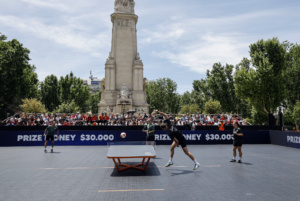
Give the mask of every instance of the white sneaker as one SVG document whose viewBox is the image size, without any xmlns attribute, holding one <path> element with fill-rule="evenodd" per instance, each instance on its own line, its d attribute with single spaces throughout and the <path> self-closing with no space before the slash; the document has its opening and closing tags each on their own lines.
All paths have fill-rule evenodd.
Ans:
<svg viewBox="0 0 300 201">
<path fill-rule="evenodd" d="M 173 165 L 173 162 L 168 162 L 165 166 L 165 167 L 169 167 L 169 166 Z"/>
<path fill-rule="evenodd" d="M 201 165 L 199 163 L 196 163 L 193 170 L 195 170 Z"/>
</svg>

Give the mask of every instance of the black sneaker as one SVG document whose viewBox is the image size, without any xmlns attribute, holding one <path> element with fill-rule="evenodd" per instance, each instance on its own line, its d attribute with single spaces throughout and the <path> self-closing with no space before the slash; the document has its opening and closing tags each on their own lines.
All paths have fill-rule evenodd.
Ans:
<svg viewBox="0 0 300 201">
<path fill-rule="evenodd" d="M 229 162 L 237 162 L 235 161 L 237 160 L 233 159 Z"/>
<path fill-rule="evenodd" d="M 53 153 L 53 149 L 51 149 L 51 153 Z"/>
<path fill-rule="evenodd" d="M 242 163 L 242 161 L 240 160 L 238 160 L 238 163 Z"/>
<path fill-rule="evenodd" d="M 44 152 L 47 153 L 47 150 L 45 148 Z"/>
</svg>

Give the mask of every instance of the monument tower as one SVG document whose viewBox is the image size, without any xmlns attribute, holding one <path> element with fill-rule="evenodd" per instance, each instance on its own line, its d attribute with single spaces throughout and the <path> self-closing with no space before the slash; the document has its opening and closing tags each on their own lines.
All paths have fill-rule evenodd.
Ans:
<svg viewBox="0 0 300 201">
<path fill-rule="evenodd" d="M 136 25 L 138 20 L 138 16 L 134 14 L 134 8 L 135 4 L 134 0 L 115 0 L 115 11 L 111 16 L 111 20 L 113 25 L 112 34 L 111 51 L 105 65 L 105 78 L 102 80 L 101 99 L 98 105 L 98 113 L 102 113 L 105 112 L 109 114 L 114 113 L 126 113 L 127 111 L 134 110 L 138 113 L 149 113 L 149 106 L 146 101 L 145 86 L 145 79 L 143 76 L 143 64 L 137 51 L 137 34 Z"/>
</svg>

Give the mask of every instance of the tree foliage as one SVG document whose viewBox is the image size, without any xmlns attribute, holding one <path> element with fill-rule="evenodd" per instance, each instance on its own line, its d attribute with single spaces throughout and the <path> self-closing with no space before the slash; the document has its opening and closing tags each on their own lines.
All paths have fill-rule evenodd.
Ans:
<svg viewBox="0 0 300 201">
<path fill-rule="evenodd" d="M 192 114 L 196 114 L 197 112 L 201 112 L 199 108 L 198 104 L 193 104 L 189 105 L 183 105 L 179 113 L 180 114 L 185 114 L 187 113 Z"/>
<path fill-rule="evenodd" d="M 300 101 L 299 101 L 295 104 L 293 112 L 293 116 L 295 123 L 295 124 L 297 128 L 297 130 L 299 130 L 300 122 Z"/>
<path fill-rule="evenodd" d="M 31 99 L 22 99 L 23 104 L 21 105 L 20 106 L 23 112 L 30 113 L 42 113 L 46 112 L 45 106 L 39 101 L 35 98 Z"/>
<path fill-rule="evenodd" d="M 101 91 L 98 92 L 90 96 L 90 109 L 93 114 L 97 114 L 98 112 L 98 105 L 100 101 L 101 97 Z"/>
<path fill-rule="evenodd" d="M 28 98 L 33 98 L 37 96 L 37 92 L 38 82 L 37 75 L 35 72 L 35 66 L 29 64 L 30 59 L 29 56 L 30 51 L 21 44 L 18 40 L 14 39 L 10 41 L 6 41 L 8 38 L 0 33 L 0 97 L 0 118 L 5 118 L 7 113 L 13 114 L 18 110 L 21 103 L 21 99 Z"/>
<path fill-rule="evenodd" d="M 221 63 L 215 63 L 210 73 L 208 70 L 207 77 L 207 85 L 211 93 L 212 99 L 220 102 L 221 106 L 223 112 L 239 112 L 240 107 L 241 103 L 240 99 L 237 98 L 235 93 L 234 86 L 233 71 L 234 67 L 235 66 L 226 64 L 225 66 L 222 66 Z"/>
<path fill-rule="evenodd" d="M 295 105 L 297 101 L 300 101 L 300 45 L 296 44 L 291 44 L 291 46 L 287 55 L 287 68 L 285 78 L 286 85 L 287 99 L 289 105 Z"/>
<path fill-rule="evenodd" d="M 88 104 L 90 96 L 89 91 L 89 87 L 84 85 L 83 86 L 83 82 L 80 78 L 76 78 L 72 72 L 70 74 L 65 76 L 66 77 L 61 76 L 59 81 L 60 95 L 60 102 L 63 103 L 71 103 L 74 99 L 74 101 L 79 108 L 80 113 L 81 112 L 87 112 L 89 109 L 89 104 Z"/>
<path fill-rule="evenodd" d="M 54 75 L 49 75 L 51 76 L 47 76 L 43 82 L 41 82 L 40 87 L 41 88 L 40 92 L 41 100 L 45 105 L 48 111 L 54 111 L 60 104 L 60 97 L 59 99 L 60 90 L 58 80 L 56 76 Z"/>
<path fill-rule="evenodd" d="M 285 60 L 286 50 L 283 44 L 280 43 L 276 37 L 267 41 L 261 40 L 251 45 L 250 46 L 251 65 L 254 67 L 249 69 L 245 66 L 243 66 L 237 70 L 234 77 L 235 81 L 234 85 L 237 94 L 239 98 L 247 100 L 256 110 L 258 112 L 263 112 L 267 114 L 275 112 L 276 108 L 281 104 L 285 97 L 285 80 L 284 76 L 285 68 Z"/>
<path fill-rule="evenodd" d="M 214 114 L 221 113 L 221 105 L 219 101 L 214 101 L 210 100 L 206 102 L 205 105 L 205 110 L 204 112 L 208 114 Z"/>
<path fill-rule="evenodd" d="M 80 112 L 80 109 L 76 104 L 74 100 L 73 100 L 69 103 L 67 103 L 65 102 L 58 106 L 58 108 L 53 112 L 60 113 L 75 113 Z"/>
<path fill-rule="evenodd" d="M 177 85 L 175 82 L 168 78 L 161 78 L 163 79 L 158 79 L 155 81 L 149 81 L 146 86 L 146 93 L 147 101 L 150 106 L 149 107 L 150 111 L 153 111 L 154 109 L 158 109 L 158 110 L 167 112 L 176 113 L 179 111 L 179 105 L 180 97 L 177 93 Z"/>
</svg>

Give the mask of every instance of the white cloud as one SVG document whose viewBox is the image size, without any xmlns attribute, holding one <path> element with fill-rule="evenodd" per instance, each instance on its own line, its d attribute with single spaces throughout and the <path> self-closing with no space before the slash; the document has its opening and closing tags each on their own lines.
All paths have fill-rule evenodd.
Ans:
<svg viewBox="0 0 300 201">
<path fill-rule="evenodd" d="M 237 38 L 239 37 L 229 36 L 216 35 L 208 33 L 199 38 L 199 40 L 193 41 L 196 43 L 186 45 L 186 46 L 178 48 L 178 50 L 170 51 L 165 51 L 156 53 L 157 56 L 168 59 L 171 62 L 175 64 L 186 68 L 190 71 L 196 72 L 201 74 L 206 73 L 207 69 L 211 69 L 212 65 L 217 62 L 226 63 L 236 65 L 244 56 L 245 52 L 241 52 L 242 46 L 243 48 L 246 44 L 241 43 Z"/>
<path fill-rule="evenodd" d="M 109 37 L 110 39 L 109 33 L 104 32 L 96 34 L 97 35 L 92 35 L 92 33 L 81 31 L 77 31 L 78 27 L 74 27 L 72 24 L 58 25 L 48 25 L 37 19 L 29 19 L 31 18 L 23 19 L 18 17 L 12 16 L 0 16 L 0 23 L 4 25 L 15 29 L 24 33 L 31 34 L 38 38 L 51 41 L 69 48 L 74 48 L 79 51 L 93 53 L 91 54 L 99 53 L 99 49 L 100 49 L 109 45 Z"/>
<path fill-rule="evenodd" d="M 48 0 L 47 1 L 47 2 L 39 0 L 20 0 L 23 2 L 28 3 L 33 5 L 42 7 L 51 8 L 56 10 L 65 11 L 70 10 L 68 9 L 70 8 L 65 5 L 60 2 L 62 1 Z"/>
</svg>

